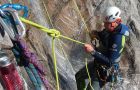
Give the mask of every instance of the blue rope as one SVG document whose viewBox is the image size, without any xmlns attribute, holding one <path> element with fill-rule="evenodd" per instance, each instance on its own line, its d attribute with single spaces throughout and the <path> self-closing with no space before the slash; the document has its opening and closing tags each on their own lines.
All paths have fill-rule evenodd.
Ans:
<svg viewBox="0 0 140 90">
<path fill-rule="evenodd" d="M 34 75 L 29 67 L 25 67 L 25 69 L 30 79 L 35 87 L 35 90 L 41 90 L 40 86 L 38 84 L 36 79 Z"/>
<path fill-rule="evenodd" d="M 43 83 L 36 69 L 33 64 L 30 63 L 28 67 L 30 68 L 35 77 L 37 81 L 37 83 L 39 84 L 40 88 Z"/>
<path fill-rule="evenodd" d="M 9 8 L 10 8 L 14 9 L 18 11 L 23 10 L 24 12 L 23 17 L 26 18 L 28 17 L 28 8 L 29 7 L 18 4 L 4 4 L 0 6 L 0 9 Z"/>
<path fill-rule="evenodd" d="M 35 90 L 41 90 L 41 86 L 43 84 L 40 77 L 39 77 L 39 75 L 33 64 L 29 63 L 27 60 L 23 60 L 22 63 L 24 65 L 24 67 L 31 81 L 35 87 Z M 20 48 L 18 48 L 18 46 L 16 46 L 16 44 L 14 44 L 14 48 L 12 49 L 17 61 L 19 62 L 18 60 L 22 60 L 21 52 L 19 52 L 20 51 Z M 16 46 L 16 47 L 15 46 Z"/>
</svg>

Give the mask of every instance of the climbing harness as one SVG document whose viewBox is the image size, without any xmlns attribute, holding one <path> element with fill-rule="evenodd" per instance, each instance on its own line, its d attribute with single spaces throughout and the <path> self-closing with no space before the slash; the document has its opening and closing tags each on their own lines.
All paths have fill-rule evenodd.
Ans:
<svg viewBox="0 0 140 90">
<path fill-rule="evenodd" d="M 120 73 L 118 69 L 119 69 L 118 63 L 115 63 L 112 67 L 108 68 L 108 67 L 104 65 L 99 65 L 98 63 L 96 68 L 98 69 L 96 69 L 98 77 L 102 82 L 103 84 L 107 82 L 110 82 L 111 83 L 110 88 L 110 90 L 112 90 L 112 89 L 114 85 L 114 84 L 119 83 L 123 82 L 122 81 Z"/>
</svg>

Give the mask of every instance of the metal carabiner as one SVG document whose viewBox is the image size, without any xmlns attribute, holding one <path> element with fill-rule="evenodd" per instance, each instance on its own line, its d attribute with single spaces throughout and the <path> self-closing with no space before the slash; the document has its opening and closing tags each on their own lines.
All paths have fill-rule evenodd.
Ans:
<svg viewBox="0 0 140 90">
<path fill-rule="evenodd" d="M 21 21 L 17 12 L 15 12 L 17 11 L 10 8 L 2 9 L 5 11 L 9 11 L 12 15 L 13 16 L 15 21 L 18 26 L 19 24 L 18 31 L 20 30 L 22 31 L 18 32 L 21 39 L 22 38 L 25 36 L 26 32 L 25 26 Z"/>
<path fill-rule="evenodd" d="M 3 19 L 3 18 L 0 17 L 0 22 L 4 29 L 8 34 L 12 40 L 15 40 L 15 36 L 12 28 L 8 26 L 7 25 Z"/>
<path fill-rule="evenodd" d="M 6 16 L 2 9 L 0 9 L 0 16 L 2 17 L 6 17 Z"/>
<path fill-rule="evenodd" d="M 18 30 L 18 35 L 21 37 L 19 38 L 23 38 L 25 36 L 26 32 L 25 26 L 23 24 L 19 18 L 18 13 L 16 12 L 17 11 L 10 8 L 6 8 L 6 9 L 1 10 L 3 11 L 3 13 L 7 11 L 8 12 L 12 15 L 16 24 L 16 26 Z M 15 35 L 13 38 L 13 35 L 10 35 L 11 33 L 11 31 L 9 31 L 8 32 L 11 38 L 14 40 L 16 40 Z M 11 30 L 12 26 L 10 29 Z M 19 28 L 18 26 L 19 24 Z M 14 30 L 13 28 L 12 30 Z M 8 28 L 8 30 L 9 30 L 9 29 Z M 20 30 L 20 31 L 19 32 L 19 30 Z M 14 33 L 12 33 L 12 34 L 13 34 Z"/>
</svg>

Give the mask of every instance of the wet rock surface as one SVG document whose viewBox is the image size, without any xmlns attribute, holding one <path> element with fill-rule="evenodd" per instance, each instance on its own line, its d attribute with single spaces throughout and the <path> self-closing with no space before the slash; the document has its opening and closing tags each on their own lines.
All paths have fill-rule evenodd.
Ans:
<svg viewBox="0 0 140 90">
<path fill-rule="evenodd" d="M 118 6 L 122 11 L 122 17 L 123 23 L 128 25 L 130 29 L 130 35 L 127 39 L 127 44 L 126 42 L 124 53 L 123 51 L 122 59 L 120 63 L 121 69 L 123 73 L 123 77 L 125 78 L 124 84 L 125 90 L 132 90 L 135 88 L 138 88 L 135 90 L 139 90 L 139 84 L 140 64 L 139 66 L 140 60 L 139 61 L 140 53 L 140 34 L 139 36 L 140 28 L 140 1 L 138 0 L 75 0 L 82 16 L 83 17 L 89 31 L 97 30 L 97 26 L 96 25 L 101 22 L 101 18 L 102 14 L 106 7 L 111 6 Z M 29 19 L 37 23 L 47 27 L 50 28 L 54 28 L 58 30 L 64 35 L 77 40 L 84 42 L 90 42 L 90 39 L 88 35 L 87 30 L 85 26 L 74 2 L 74 0 L 32 0 L 27 2 L 26 0 L 13 0 L 13 3 L 20 3 L 29 6 L 30 14 L 28 19 Z M 61 85 L 60 85 L 62 90 L 77 90 L 76 88 L 75 73 L 84 66 L 85 66 L 85 58 L 89 58 L 89 61 L 94 60 L 88 55 L 87 55 L 83 49 L 83 46 L 73 42 L 63 39 L 60 38 L 60 40 L 56 39 L 55 42 L 56 53 L 58 70 L 59 74 L 59 78 Z M 53 61 L 52 57 L 51 42 L 51 37 L 49 37 L 46 33 L 39 30 L 31 26 L 27 25 L 27 29 L 29 29 L 25 38 L 26 41 L 31 50 L 37 54 L 40 61 L 41 62 L 45 65 L 48 71 L 47 72 L 46 78 L 47 78 L 53 90 L 57 89 L 56 88 L 56 83 L 55 79 Z M 30 87 L 30 89 L 28 90 L 34 90 L 34 86 L 32 84 L 29 80 L 24 68 L 21 68 L 21 71 L 27 83 Z M 132 89 L 131 88 L 127 89 L 128 84 L 132 85 Z M 0 1 L 2 3 L 7 3 L 8 2 L 4 1 Z M 48 16 L 49 13 L 50 19 Z"/>
</svg>

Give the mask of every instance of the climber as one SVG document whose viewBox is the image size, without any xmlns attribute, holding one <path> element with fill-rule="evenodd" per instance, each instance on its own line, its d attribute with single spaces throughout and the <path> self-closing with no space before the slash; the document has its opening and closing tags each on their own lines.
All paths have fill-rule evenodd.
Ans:
<svg viewBox="0 0 140 90">
<path fill-rule="evenodd" d="M 125 25 L 121 23 L 122 21 L 120 16 L 121 12 L 121 11 L 118 7 L 112 6 L 113 7 L 109 7 L 104 11 L 103 16 L 104 26 L 103 24 L 104 28 L 105 29 L 99 30 L 96 32 L 99 40 L 100 41 L 99 45 L 100 45 L 99 47 L 95 47 L 89 44 L 85 44 L 84 46 L 86 51 L 91 54 L 94 58 L 95 60 L 91 63 L 88 64 L 88 68 L 90 72 L 92 86 L 94 89 L 95 90 L 99 90 L 104 86 L 106 82 L 111 82 L 115 79 L 111 76 L 113 76 L 116 69 L 117 72 L 119 69 L 119 65 L 120 57 L 124 47 L 125 41 L 126 36 L 129 36 L 129 32 L 128 30 L 129 28 Z M 87 76 L 86 71 L 84 66 L 76 75 L 76 78 L 78 90 L 83 90 L 82 87 L 83 87 L 82 84 L 85 78 L 86 80 Z M 88 84 L 87 89 L 88 90 L 92 90 L 90 86 Z M 108 71 L 111 70 L 111 72 Z"/>
</svg>

